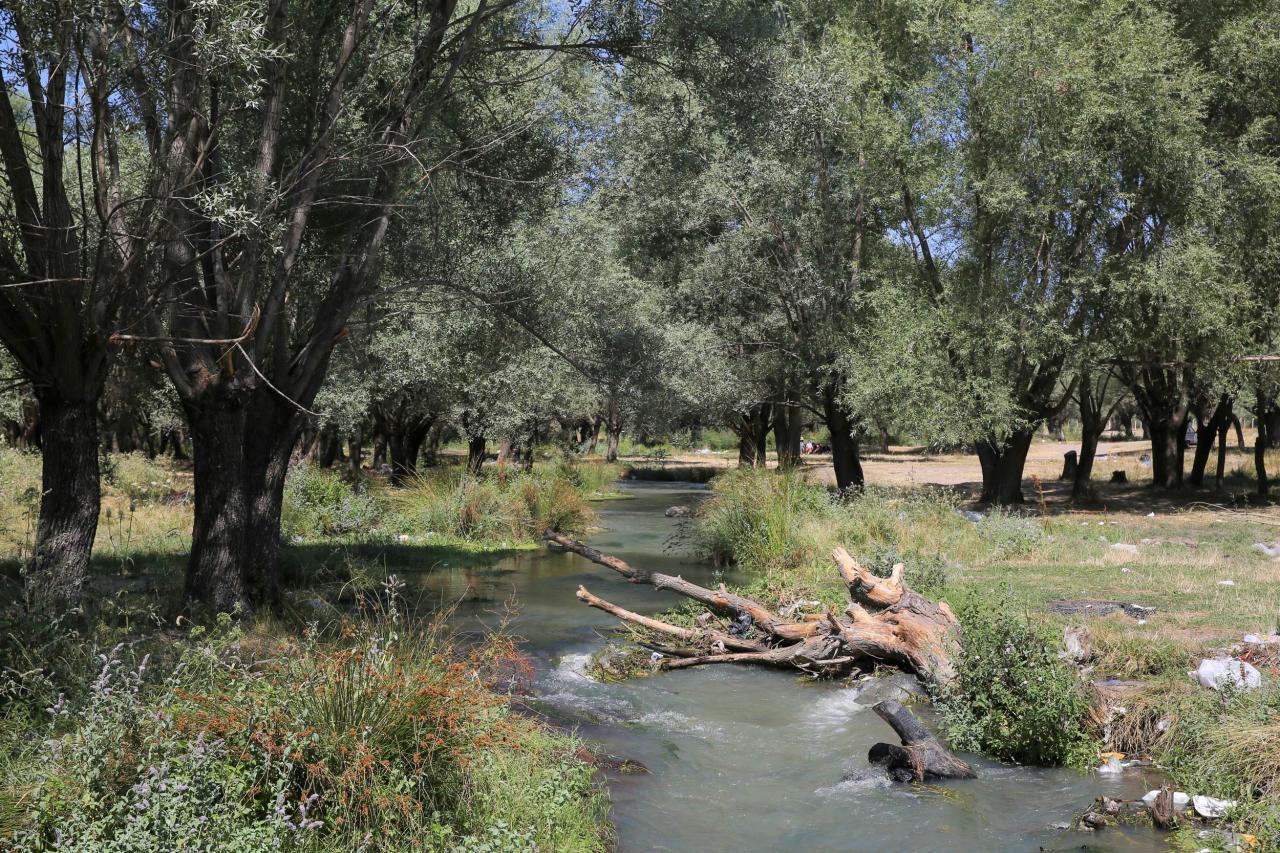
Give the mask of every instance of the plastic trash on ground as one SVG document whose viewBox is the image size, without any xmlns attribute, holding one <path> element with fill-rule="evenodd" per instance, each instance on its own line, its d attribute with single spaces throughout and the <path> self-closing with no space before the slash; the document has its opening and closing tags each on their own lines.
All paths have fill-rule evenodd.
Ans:
<svg viewBox="0 0 1280 853">
<path fill-rule="evenodd" d="M 1261 673 L 1252 665 L 1247 662 L 1230 658 L 1207 658 L 1202 660 L 1198 668 L 1192 675 L 1203 687 L 1220 690 L 1229 683 L 1238 689 L 1255 689 L 1261 686 Z"/>
</svg>

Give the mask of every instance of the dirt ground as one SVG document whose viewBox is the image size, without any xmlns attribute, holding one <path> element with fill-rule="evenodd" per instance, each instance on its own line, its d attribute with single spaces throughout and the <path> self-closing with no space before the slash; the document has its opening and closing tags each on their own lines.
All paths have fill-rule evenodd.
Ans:
<svg viewBox="0 0 1280 853">
<path fill-rule="evenodd" d="M 869 485 L 893 487 L 936 486 L 961 489 L 976 498 L 980 491 L 981 476 L 978 458 L 972 454 L 935 454 L 921 447 L 893 446 L 887 454 L 864 446 L 862 460 Z M 1099 503 L 1118 509 L 1125 504 L 1139 504 L 1153 509 L 1168 499 L 1150 492 L 1151 468 L 1140 458 L 1151 449 L 1148 441 L 1138 440 L 1100 442 L 1093 470 L 1093 487 Z M 1066 452 L 1079 449 L 1079 442 L 1042 439 L 1032 444 L 1024 474 L 1024 496 L 1029 503 L 1043 500 L 1048 507 L 1065 502 L 1070 496 L 1071 482 L 1059 480 Z M 1246 448 L 1240 449 L 1233 440 L 1230 445 L 1226 464 L 1228 482 L 1221 494 L 1209 486 L 1201 494 L 1177 496 L 1180 504 L 1199 499 L 1211 502 L 1232 502 L 1232 494 L 1250 492 L 1252 483 L 1232 474 L 1239 469 L 1252 470 L 1252 436 L 1246 435 Z M 684 467 L 715 468 L 736 466 L 736 452 L 695 452 L 671 457 L 662 464 L 672 468 Z M 805 457 L 806 471 L 814 482 L 835 486 L 835 477 L 829 454 Z M 1128 482 L 1114 485 L 1110 480 L 1114 471 L 1124 471 Z M 1208 480 L 1211 484 L 1217 453 L 1210 460 Z M 1189 447 L 1186 462 L 1189 471 L 1193 452 Z"/>
</svg>

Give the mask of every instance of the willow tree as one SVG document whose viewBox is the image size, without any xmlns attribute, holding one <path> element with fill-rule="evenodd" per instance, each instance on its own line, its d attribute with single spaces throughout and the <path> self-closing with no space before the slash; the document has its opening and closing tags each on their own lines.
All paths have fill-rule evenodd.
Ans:
<svg viewBox="0 0 1280 853">
<path fill-rule="evenodd" d="M 74 607 L 80 601 L 97 527 L 99 508 L 99 403 L 119 341 L 115 335 L 147 308 L 144 285 L 154 266 L 163 214 L 161 200 L 172 190 L 172 175 L 163 163 L 145 157 L 146 144 L 159 145 L 164 133 L 138 101 L 129 98 L 130 81 L 145 74 L 125 8 L 109 3 L 70 4 L 43 0 L 6 3 L 0 15 L 5 36 L 0 71 L 0 153 L 4 164 L 0 206 L 0 338 L 38 403 L 39 442 L 43 452 L 41 499 L 33 556 L 24 573 L 29 605 L 45 612 Z M 234 61 L 219 57 L 214 64 L 220 69 Z"/>
<path fill-rule="evenodd" d="M 911 134 L 936 166 L 901 184 L 902 220 L 918 269 L 886 308 L 884 374 L 913 374 L 902 385 L 922 397 L 917 406 L 935 434 L 973 443 L 982 465 L 982 499 L 998 503 L 1020 503 L 1023 466 L 1037 428 L 1065 404 L 1077 351 L 1091 334 L 1091 304 L 1108 298 L 1117 281 L 1162 247 L 1169 232 L 1188 218 L 1203 185 L 1205 160 L 1199 124 L 1202 81 L 1168 16 L 1155 4 L 1098 1 L 1083 4 L 974 2 L 953 4 L 944 14 L 918 20 L 937 77 L 912 95 L 923 107 Z"/>
<path fill-rule="evenodd" d="M 145 57 L 164 71 L 139 86 L 138 101 L 164 133 L 152 156 L 162 157 L 181 180 L 166 204 L 161 309 L 150 335 L 188 415 L 194 450 L 196 501 L 186 592 L 222 611 L 275 596 L 278 583 L 279 520 L 288 458 L 325 377 L 331 356 L 356 308 L 376 296 L 400 206 L 439 169 L 465 168 L 472 158 L 520 144 L 520 120 L 487 122 L 487 96 L 547 79 L 547 55 L 555 50 L 598 58 L 609 45 L 580 31 L 589 6 L 564 21 L 550 19 L 537 5 L 513 0 L 461 4 L 447 0 L 410 7 L 384 0 L 360 0 L 337 7 L 275 0 L 263 7 L 212 12 L 195 3 L 171 3 L 159 12 Z M 240 52 L 247 41 L 259 58 L 238 76 L 219 72 L 214 58 Z"/>
</svg>

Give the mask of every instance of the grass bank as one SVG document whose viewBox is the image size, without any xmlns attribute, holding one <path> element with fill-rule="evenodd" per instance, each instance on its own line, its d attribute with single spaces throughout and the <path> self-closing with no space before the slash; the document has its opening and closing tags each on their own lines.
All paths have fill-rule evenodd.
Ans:
<svg viewBox="0 0 1280 853">
<path fill-rule="evenodd" d="M 493 559 L 534 544 L 546 526 L 583 531 L 595 521 L 588 501 L 610 492 L 619 468 L 551 462 L 528 471 L 487 470 L 479 477 L 464 476 L 459 468 L 427 472 L 405 489 L 392 489 L 375 477 L 351 484 L 336 473 L 298 466 L 287 479 L 284 558 L 290 583 L 284 615 L 235 624 L 225 617 L 201 625 L 175 618 L 191 524 L 191 480 L 184 467 L 131 455 L 109 457 L 103 473 L 103 514 L 92 566 L 90 607 L 77 625 L 30 624 L 20 610 L 20 568 L 30 549 L 39 495 L 39 457 L 0 449 L 0 565 L 4 566 L 0 632 L 0 849 L 88 851 L 603 851 L 610 847 L 606 800 L 584 747 L 574 737 L 514 713 L 510 699 L 530 670 L 513 641 L 500 634 L 458 642 L 431 616 L 405 613 L 393 572 Z"/>
<path fill-rule="evenodd" d="M 235 625 L 226 619 L 211 627 L 132 636 L 114 645 L 91 648 L 82 637 L 54 637 L 39 648 L 15 648 L 10 634 L 7 658 L 48 662 L 22 673 L 9 668 L 0 684 L 6 703 L 0 722 L 0 756 L 6 781 L 0 787 L 0 838 L 5 849 L 87 851 L 211 850 L 386 851 L 607 850 L 606 800 L 577 740 L 512 713 L 505 694 L 528 667 L 511 641 L 497 635 L 463 649 L 437 623 L 408 621 L 396 609 L 388 586 L 376 613 L 296 630 L 279 624 Z"/>
<path fill-rule="evenodd" d="M 750 595 L 782 605 L 813 600 L 843 607 L 846 593 L 830 562 L 830 550 L 839 544 L 881 574 L 902 561 L 910 586 L 952 604 L 964 626 L 966 642 L 954 688 L 938 697 L 945 732 L 955 747 L 1028 763 L 1090 765 L 1104 747 L 1152 757 L 1181 789 L 1240 801 L 1231 822 L 1261 838 L 1267 850 L 1280 848 L 1280 675 L 1265 651 L 1254 651 L 1265 679 L 1261 690 L 1224 695 L 1199 688 L 1187 677 L 1200 658 L 1233 648 L 1247 632 L 1264 635 L 1276 630 L 1280 609 L 1280 564 L 1253 549 L 1280 536 L 1280 513 L 1204 506 L 1111 512 L 1063 512 L 1046 516 L 997 511 L 968 516 L 957 495 L 943 490 L 873 491 L 843 502 L 797 475 L 733 470 L 716 478 L 689 534 L 708 558 L 753 572 Z M 1117 600 L 1157 608 L 1143 622 L 1125 615 L 1057 617 L 1048 607 L 1049 602 L 1080 599 Z M 1067 622 L 1088 628 L 1093 656 L 1082 673 L 1059 656 Z M 1128 682 L 1101 688 L 1096 683 L 1109 677 Z"/>
</svg>

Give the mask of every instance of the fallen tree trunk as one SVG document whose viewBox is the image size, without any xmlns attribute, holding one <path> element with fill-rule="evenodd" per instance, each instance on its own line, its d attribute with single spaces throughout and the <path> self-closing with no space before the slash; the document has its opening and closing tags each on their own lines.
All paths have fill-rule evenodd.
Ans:
<svg viewBox="0 0 1280 853">
<path fill-rule="evenodd" d="M 876 743 L 869 751 L 868 758 L 871 763 L 884 766 L 894 780 L 902 782 L 921 782 L 929 778 L 975 778 L 976 774 L 971 766 L 957 758 L 930 733 L 909 710 L 895 700 L 885 700 L 872 707 L 875 713 L 891 726 L 900 738 L 901 744 Z"/>
<path fill-rule="evenodd" d="M 759 603 L 721 588 L 713 591 L 676 576 L 639 569 L 550 529 L 544 539 L 619 573 L 629 581 L 673 591 L 704 604 L 714 616 L 745 620 L 758 637 L 742 636 L 743 631 L 727 632 L 716 629 L 681 627 L 622 609 L 580 587 L 577 595 L 581 601 L 648 630 L 680 638 L 686 646 L 656 649 L 669 656 L 660 663 L 669 669 L 720 663 L 751 663 L 798 670 L 822 677 L 842 677 L 857 667 L 869 669 L 881 664 L 896 666 L 934 685 L 945 685 L 954 677 L 953 656 L 959 645 L 959 623 L 947 605 L 919 595 L 904 584 L 902 564 L 895 565 L 889 578 L 879 578 L 855 561 L 843 548 L 832 552 L 833 559 L 848 588 L 851 601 L 845 612 L 803 616 L 792 622 Z"/>
</svg>

